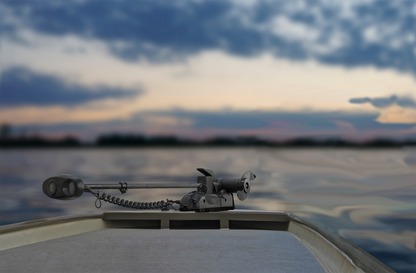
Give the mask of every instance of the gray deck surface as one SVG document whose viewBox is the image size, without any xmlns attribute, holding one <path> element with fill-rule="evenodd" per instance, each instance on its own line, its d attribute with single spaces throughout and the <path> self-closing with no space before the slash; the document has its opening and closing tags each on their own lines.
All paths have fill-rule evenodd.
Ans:
<svg viewBox="0 0 416 273">
<path fill-rule="evenodd" d="M 303 273 L 324 272 L 319 263 L 309 250 L 294 236 L 290 232 L 276 231 L 244 230 L 154 230 L 132 229 L 104 229 L 51 240 L 6 250 L 0 252 L 0 271 L 5 272 L 170 272 L 174 273 L 181 272 L 292 272 Z"/>
</svg>

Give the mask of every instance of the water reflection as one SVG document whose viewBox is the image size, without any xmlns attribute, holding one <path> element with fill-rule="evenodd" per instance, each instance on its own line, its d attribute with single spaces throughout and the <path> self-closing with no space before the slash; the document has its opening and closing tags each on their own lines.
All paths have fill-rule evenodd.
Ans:
<svg viewBox="0 0 416 273">
<path fill-rule="evenodd" d="M 248 170 L 253 171 L 257 176 L 248 199 L 243 202 L 236 200 L 237 208 L 287 211 L 305 217 L 346 238 L 364 249 L 398 272 L 414 272 L 416 268 L 415 246 L 416 236 L 416 149 L 409 148 L 401 150 L 366 150 L 328 149 L 318 150 L 249 148 L 241 149 L 156 149 L 38 150 L 1 150 L 1 193 L 1 225 L 17 222 L 69 214 L 81 214 L 96 212 L 93 196 L 85 194 L 75 201 L 62 201 L 49 199 L 41 192 L 41 183 L 48 177 L 55 174 L 68 173 L 81 177 L 86 183 L 112 183 L 120 181 L 135 182 L 196 182 L 196 167 L 205 167 L 215 170 L 217 177 L 238 177 Z M 179 199 L 186 193 L 186 189 L 131 190 L 126 194 L 127 199 L 147 202 L 165 199 Z M 101 210 L 119 210 L 124 208 L 105 203 Z"/>
</svg>

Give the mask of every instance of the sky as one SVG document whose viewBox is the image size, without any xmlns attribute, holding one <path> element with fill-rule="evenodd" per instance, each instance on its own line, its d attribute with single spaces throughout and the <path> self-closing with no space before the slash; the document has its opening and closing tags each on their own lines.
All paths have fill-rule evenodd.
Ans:
<svg viewBox="0 0 416 273">
<path fill-rule="evenodd" d="M 204 139 L 216 136 L 255 136 L 259 138 L 279 140 L 300 137 L 335 137 L 359 141 L 376 138 L 414 139 L 416 132 L 416 1 L 352 0 L 338 1 L 324 0 L 308 1 L 304 0 L 282 1 L 229 0 L 139 1 L 135 0 L 35 1 L 4 0 L 0 4 L 0 123 L 12 124 L 15 134 L 36 132 L 52 139 L 70 134 L 86 141 L 93 141 L 98 135 L 112 133 L 129 133 L 151 135 L 175 135 L 186 138 Z"/>
</svg>

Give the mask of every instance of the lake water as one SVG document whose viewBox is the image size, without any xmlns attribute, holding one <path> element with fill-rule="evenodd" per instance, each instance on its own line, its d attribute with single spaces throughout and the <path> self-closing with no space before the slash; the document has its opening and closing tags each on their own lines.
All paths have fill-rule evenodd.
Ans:
<svg viewBox="0 0 416 273">
<path fill-rule="evenodd" d="M 258 175 L 245 202 L 236 199 L 236 208 L 289 212 L 304 217 L 349 240 L 374 256 L 397 272 L 416 272 L 416 148 L 378 150 L 324 149 L 218 148 L 196 148 L 178 149 L 174 148 L 124 149 L 64 149 L 0 150 L 0 156 L 1 210 L 0 225 L 24 221 L 71 214 L 83 214 L 100 211 L 125 209 L 105 202 L 99 211 L 94 207 L 95 197 L 86 193 L 78 199 L 71 201 L 62 201 L 50 199 L 44 195 L 41 189 L 42 182 L 48 177 L 57 174 L 68 173 L 78 176 L 86 183 L 149 182 L 195 182 L 198 175 L 196 168 L 201 167 L 213 169 L 218 177 L 239 178 L 247 169 Z M 130 200 L 148 202 L 168 199 L 179 199 L 191 189 L 154 189 L 150 190 L 130 190 L 122 197 Z M 121 195 L 118 191 L 109 191 L 110 194 Z"/>
</svg>

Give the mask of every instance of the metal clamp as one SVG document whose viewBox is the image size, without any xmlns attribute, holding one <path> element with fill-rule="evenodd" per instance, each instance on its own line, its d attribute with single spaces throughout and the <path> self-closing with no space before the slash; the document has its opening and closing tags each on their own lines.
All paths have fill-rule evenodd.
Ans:
<svg viewBox="0 0 416 273">
<path fill-rule="evenodd" d="M 128 186 L 127 182 L 119 182 L 120 186 L 121 185 L 119 190 L 121 190 L 119 191 L 123 194 L 127 192 L 127 184 Z"/>
</svg>

